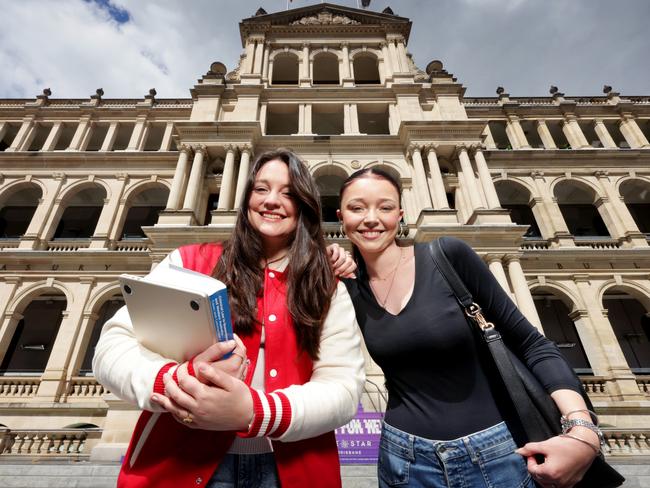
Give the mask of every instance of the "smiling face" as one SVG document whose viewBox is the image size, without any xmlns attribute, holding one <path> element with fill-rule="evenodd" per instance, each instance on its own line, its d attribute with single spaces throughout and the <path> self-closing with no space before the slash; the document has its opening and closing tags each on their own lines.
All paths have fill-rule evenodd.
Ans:
<svg viewBox="0 0 650 488">
<path fill-rule="evenodd" d="M 403 214 L 399 201 L 399 193 L 393 184 L 383 178 L 372 175 L 365 175 L 351 182 L 344 190 L 341 196 L 341 207 L 338 213 L 345 231 L 351 241 L 363 254 L 381 252 L 394 243 L 399 227 L 399 222 Z"/>
<path fill-rule="evenodd" d="M 298 207 L 291 192 L 291 183 L 288 165 L 277 158 L 264 163 L 256 175 L 248 203 L 248 219 L 252 227 L 260 236 L 265 246 L 287 246 L 294 234 L 297 226 L 298 214 Z"/>
</svg>

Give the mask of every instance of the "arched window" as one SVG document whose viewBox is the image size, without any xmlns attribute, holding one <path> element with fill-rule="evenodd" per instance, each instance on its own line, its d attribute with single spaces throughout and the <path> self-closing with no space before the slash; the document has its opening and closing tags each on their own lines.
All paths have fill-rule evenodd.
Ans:
<svg viewBox="0 0 650 488">
<path fill-rule="evenodd" d="M 497 194 L 502 208 L 509 209 L 511 218 L 516 224 L 530 226 L 523 237 L 537 238 L 542 237 L 530 205 L 531 197 L 527 189 L 517 184 L 506 181 L 500 181 L 495 183 Z"/>
<path fill-rule="evenodd" d="M 598 210 L 595 205 L 595 193 L 588 187 L 569 181 L 564 181 L 557 184 L 554 191 L 561 212 L 564 218 L 569 231 L 576 237 L 610 237 L 608 230 Z"/>
<path fill-rule="evenodd" d="M 141 228 L 144 226 L 154 226 L 157 222 L 159 212 L 165 209 L 169 191 L 165 187 L 151 188 L 140 192 L 131 199 L 131 204 L 125 219 L 121 239 L 141 239 L 147 237 Z"/>
<path fill-rule="evenodd" d="M 341 170 L 340 172 L 336 171 L 329 174 L 323 174 L 315 178 L 321 196 L 322 216 L 324 222 L 337 222 L 338 218 L 336 212 L 340 207 L 339 193 L 342 185 L 346 177 L 345 173 Z"/>
<path fill-rule="evenodd" d="M 615 288 L 607 291 L 603 297 L 603 307 L 607 309 L 608 317 L 628 364 L 633 372 L 639 374 L 650 374 L 650 309 L 634 297 L 623 291 Z M 650 301 L 646 297 L 646 302 Z"/>
<path fill-rule="evenodd" d="M 292 53 L 285 53 L 275 56 L 273 61 L 272 76 L 272 84 L 282 84 L 297 85 L 299 81 L 299 65 L 298 58 Z"/>
<path fill-rule="evenodd" d="M 314 56 L 313 67 L 313 84 L 322 84 L 337 85 L 340 83 L 339 72 L 339 61 L 337 56 L 332 53 L 324 52 Z"/>
<path fill-rule="evenodd" d="M 367 84 L 380 84 L 380 79 L 378 67 L 378 60 L 374 55 L 367 53 L 356 55 L 353 62 L 354 80 L 356 85 Z"/>
<path fill-rule="evenodd" d="M 105 190 L 98 186 L 84 189 L 74 195 L 69 201 L 62 215 L 56 230 L 52 239 L 85 239 L 90 238 L 93 234 L 103 208 L 106 195 Z"/>
<path fill-rule="evenodd" d="M 106 321 L 114 315 L 118 309 L 124 305 L 124 299 L 120 296 L 108 300 L 102 305 L 97 315 L 98 317 L 93 326 L 92 332 L 88 342 L 85 355 L 78 373 L 83 376 L 88 375 L 92 375 L 92 361 L 97 342 L 101 333 L 102 328 Z"/>
<path fill-rule="evenodd" d="M 66 308 L 67 303 L 65 297 L 61 295 L 43 295 L 33 300 L 22 313 L 23 317 L 17 325 L 8 348 L 0 365 L 0 374 L 10 375 L 18 373 L 35 374 L 43 373 L 46 366 L 63 317 L 62 313 Z"/>
<path fill-rule="evenodd" d="M 539 317 L 546 337 L 556 343 L 565 358 L 577 373 L 587 374 L 592 373 L 592 370 L 580 340 L 574 323 L 570 316 L 570 308 L 561 298 L 552 293 L 539 290 L 532 293 L 537 312 Z"/>
<path fill-rule="evenodd" d="M 42 195 L 41 189 L 36 186 L 30 186 L 19 189 L 8 197 L 0 210 L 0 238 L 9 239 L 19 238 L 24 235 L 28 228 Z"/>
<path fill-rule="evenodd" d="M 621 184 L 620 193 L 623 198 L 625 203 L 640 231 L 646 234 L 650 234 L 650 183 L 639 180 L 629 180 Z"/>
</svg>

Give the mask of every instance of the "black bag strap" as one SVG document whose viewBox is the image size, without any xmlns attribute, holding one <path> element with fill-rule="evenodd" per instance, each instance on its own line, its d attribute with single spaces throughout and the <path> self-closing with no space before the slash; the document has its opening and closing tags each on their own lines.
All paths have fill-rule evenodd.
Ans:
<svg viewBox="0 0 650 488">
<path fill-rule="evenodd" d="M 534 441 L 540 441 L 548 438 L 548 434 L 542 429 L 538 411 L 534 406 L 523 384 L 510 359 L 508 350 L 504 343 L 500 334 L 491 323 L 487 322 L 483 316 L 480 306 L 474 301 L 472 296 L 452 266 L 443 250 L 440 240 L 437 239 L 429 243 L 430 255 L 437 269 L 449 285 L 457 300 L 472 323 L 478 327 L 491 355 L 512 402 L 521 424 L 529 440 Z"/>
</svg>

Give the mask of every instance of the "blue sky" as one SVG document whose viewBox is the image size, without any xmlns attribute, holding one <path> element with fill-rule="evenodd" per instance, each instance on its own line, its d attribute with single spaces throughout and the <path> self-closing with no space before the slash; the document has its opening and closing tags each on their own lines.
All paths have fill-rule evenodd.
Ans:
<svg viewBox="0 0 650 488">
<path fill-rule="evenodd" d="M 49 86 L 55 98 L 86 98 L 101 86 L 107 98 L 140 98 L 154 86 L 160 98 L 189 97 L 189 90 L 214 61 L 222 61 L 230 70 L 235 67 L 242 49 L 237 22 L 252 15 L 261 6 L 269 13 L 286 9 L 286 0 L 56 0 L 0 0 L 0 98 L 32 98 Z M 371 0 L 370 10 L 381 11 L 389 4 L 394 12 L 414 21 L 408 48 L 419 67 L 424 68 L 430 60 L 437 59 L 467 87 L 467 96 L 493 96 L 499 84 L 513 96 L 545 96 L 552 84 L 568 95 L 600 95 L 605 83 L 626 95 L 650 95 L 650 69 L 649 0 L 447 0 Z M 321 3 L 317 0 L 293 0 L 291 8 Z M 356 8 L 357 0 L 342 0 L 334 3 Z"/>
</svg>

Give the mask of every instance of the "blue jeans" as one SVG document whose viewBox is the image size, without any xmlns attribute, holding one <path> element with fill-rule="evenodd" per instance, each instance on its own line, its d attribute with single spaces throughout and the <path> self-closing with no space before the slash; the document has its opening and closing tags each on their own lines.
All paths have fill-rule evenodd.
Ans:
<svg viewBox="0 0 650 488">
<path fill-rule="evenodd" d="M 266 454 L 241 455 L 237 454 L 226 454 L 221 463 L 206 485 L 206 488 L 279 488 L 280 484 L 277 472 L 274 456 L 271 452 Z"/>
<path fill-rule="evenodd" d="M 526 463 L 523 457 L 515 453 L 516 446 L 504 422 L 458 439 L 447 441 L 431 440 L 409 434 L 384 423 L 379 449 L 378 475 L 380 488 L 392 487 L 463 488 L 534 488 L 535 484 L 527 471 Z"/>
</svg>

